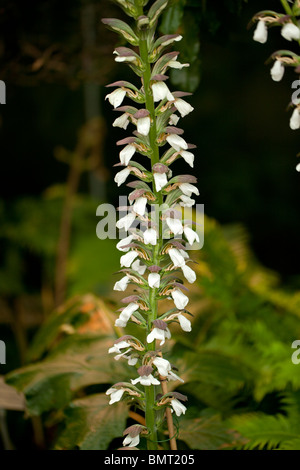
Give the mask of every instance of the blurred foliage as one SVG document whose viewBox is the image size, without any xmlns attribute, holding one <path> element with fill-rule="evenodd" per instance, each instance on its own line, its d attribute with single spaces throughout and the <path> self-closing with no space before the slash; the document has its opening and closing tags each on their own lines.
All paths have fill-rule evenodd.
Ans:
<svg viewBox="0 0 300 470">
<path fill-rule="evenodd" d="M 280 288 L 278 276 L 259 265 L 249 248 L 247 232 L 240 226 L 222 227 L 213 220 L 205 218 L 205 242 L 203 250 L 192 252 L 197 263 L 198 281 L 191 288 L 191 312 L 194 316 L 192 332 L 187 335 L 173 328 L 171 350 L 165 351 L 164 356 L 178 367 L 180 376 L 186 381 L 175 388 L 189 397 L 188 412 L 179 421 L 179 448 L 205 449 L 272 448 L 286 449 L 299 444 L 298 436 L 300 417 L 300 376 L 291 360 L 293 340 L 300 337 L 300 292 L 286 292 Z M 123 404 L 110 406 L 104 393 L 111 384 L 134 378 L 134 370 L 128 367 L 126 362 L 115 361 L 107 352 L 114 339 L 124 333 L 114 327 L 113 305 L 91 295 L 72 299 L 51 315 L 37 334 L 28 352 L 28 365 L 7 375 L 7 382 L 26 394 L 28 415 L 42 415 L 46 425 L 55 430 L 55 440 L 49 444 L 58 449 L 97 449 L 116 448 L 121 444 L 120 437 L 125 424 L 134 422 L 134 406 Z M 127 333 L 134 334 L 134 325 L 128 325 Z M 173 389 L 178 383 L 171 382 L 168 389 Z"/>
<path fill-rule="evenodd" d="M 42 198 L 27 197 L 19 200 L 0 209 L 0 242 L 2 246 L 1 255 L 2 261 L 0 269 L 0 296 L 16 296 L 31 290 L 38 292 L 39 282 L 47 282 L 51 285 L 53 281 L 55 257 L 58 242 L 61 213 L 65 188 L 57 185 L 48 189 Z M 99 250 L 99 241 L 95 234 L 96 220 L 96 209 L 100 202 L 82 194 L 76 196 L 73 209 L 71 250 L 68 262 L 68 279 L 69 285 L 68 296 L 83 293 L 89 290 L 102 294 L 110 288 L 112 283 L 111 276 L 119 267 L 119 259 L 114 240 L 101 240 L 101 250 Z M 35 276 L 40 277 L 39 281 L 35 284 Z"/>
</svg>

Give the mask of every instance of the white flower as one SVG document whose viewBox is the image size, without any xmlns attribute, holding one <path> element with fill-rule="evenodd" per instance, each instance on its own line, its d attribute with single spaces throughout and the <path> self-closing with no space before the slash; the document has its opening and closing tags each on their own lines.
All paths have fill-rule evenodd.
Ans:
<svg viewBox="0 0 300 470">
<path fill-rule="evenodd" d="M 185 150 L 181 150 L 180 153 L 180 154 L 185 161 L 193 168 L 194 166 L 194 154 L 190 152 Z"/>
<path fill-rule="evenodd" d="M 179 250 L 175 248 L 170 248 L 172 249 L 169 249 L 168 253 L 171 259 L 174 266 L 175 267 L 181 267 L 186 264 L 183 256 Z"/>
<path fill-rule="evenodd" d="M 182 270 L 185 278 L 186 278 L 189 283 L 194 283 L 196 280 L 196 274 L 189 266 L 185 265 L 181 267 Z"/>
<path fill-rule="evenodd" d="M 180 381 L 183 383 L 184 383 L 184 380 L 179 377 L 179 376 L 174 373 L 175 372 L 170 371 L 167 377 L 168 380 L 173 381 L 179 380 Z"/>
<path fill-rule="evenodd" d="M 178 318 L 180 325 L 183 331 L 188 332 L 190 332 L 192 330 L 191 326 L 191 322 L 185 316 L 181 314 L 178 314 L 177 318 Z"/>
<path fill-rule="evenodd" d="M 285 70 L 285 69 L 281 61 L 277 60 L 276 60 L 271 70 L 271 76 L 274 81 L 279 82 L 283 77 Z"/>
<path fill-rule="evenodd" d="M 160 375 L 166 378 L 171 370 L 171 366 L 169 362 L 169 361 L 160 357 L 156 357 L 153 362 L 153 363 L 157 368 Z"/>
<path fill-rule="evenodd" d="M 268 29 L 266 24 L 265 21 L 261 20 L 259 20 L 257 24 L 256 28 L 254 32 L 253 39 L 258 42 L 263 43 L 261 44 L 266 43 L 268 36 Z"/>
<path fill-rule="evenodd" d="M 184 100 L 180 98 L 176 98 L 174 104 L 174 105 L 177 109 L 181 115 L 181 117 L 183 117 L 187 115 L 193 111 L 194 109 L 191 105 Z"/>
<path fill-rule="evenodd" d="M 109 403 L 110 405 L 116 402 L 120 401 L 123 395 L 125 390 L 120 388 L 121 389 L 117 389 L 112 387 L 113 388 L 109 388 L 106 392 L 106 395 L 110 395 L 110 399 Z"/>
<path fill-rule="evenodd" d="M 288 23 L 284 25 L 281 30 L 281 35 L 286 39 L 289 41 L 295 40 L 299 40 L 300 38 L 300 29 L 293 23 Z"/>
<path fill-rule="evenodd" d="M 190 197 L 193 193 L 197 195 L 199 195 L 199 191 L 197 187 L 189 183 L 181 183 L 179 188 L 185 195 Z"/>
<path fill-rule="evenodd" d="M 123 444 L 124 446 L 135 447 L 139 444 L 140 440 L 140 438 L 139 434 L 137 436 L 133 437 L 132 437 L 129 435 L 127 435 L 123 441 Z"/>
<path fill-rule="evenodd" d="M 129 235 L 129 236 L 120 240 L 116 246 L 116 248 L 120 251 L 124 252 L 128 252 L 130 249 L 130 247 L 124 248 L 123 247 L 131 243 L 132 239 L 133 239 L 133 235 Z"/>
<path fill-rule="evenodd" d="M 122 128 L 126 130 L 130 121 L 129 122 L 128 114 L 126 113 L 124 113 L 115 120 L 112 125 L 114 127 L 118 127 Z"/>
<path fill-rule="evenodd" d="M 194 200 L 189 197 L 185 195 L 181 195 L 183 196 L 180 196 L 181 201 L 180 205 L 186 207 L 191 207 L 195 204 L 195 200 Z"/>
<path fill-rule="evenodd" d="M 197 233 L 194 230 L 187 226 L 184 226 L 184 233 L 190 245 L 194 245 L 193 244 L 196 240 L 199 244 L 199 237 Z"/>
<path fill-rule="evenodd" d="M 117 55 L 117 57 L 115 57 L 115 61 L 120 63 L 123 62 L 134 62 L 138 63 L 137 60 L 137 59 L 134 55 L 130 56 L 123 56 Z M 114 52 L 115 54 L 119 54 L 115 51 Z"/>
<path fill-rule="evenodd" d="M 167 217 L 166 220 L 166 222 L 169 228 L 174 234 L 175 235 L 184 233 L 183 232 L 183 228 L 181 220 L 175 218 Z"/>
<path fill-rule="evenodd" d="M 127 342 L 123 340 L 116 343 L 114 343 L 114 346 L 110 348 L 108 352 L 111 353 L 116 353 L 120 354 L 121 353 L 121 349 L 128 348 L 130 347 L 130 344 Z"/>
<path fill-rule="evenodd" d="M 126 359 L 128 361 L 128 365 L 136 365 L 138 358 L 130 355 L 128 357 L 127 353 L 131 351 L 131 349 L 129 349 L 123 353 L 117 355 L 113 358 L 117 361 L 121 359 L 122 358 Z"/>
<path fill-rule="evenodd" d="M 114 180 L 117 184 L 119 186 L 125 182 L 130 173 L 130 171 L 127 167 L 116 174 Z"/>
<path fill-rule="evenodd" d="M 296 167 L 296 171 L 299 172 L 300 172 L 300 162 Z"/>
<path fill-rule="evenodd" d="M 131 269 L 132 269 L 141 275 L 143 275 L 145 272 L 147 268 L 147 266 L 141 264 L 139 259 L 135 261 L 134 262 L 131 267 Z"/>
<path fill-rule="evenodd" d="M 191 65 L 188 63 L 183 64 L 176 60 L 172 60 L 170 61 L 169 61 L 167 65 L 168 65 L 168 67 L 176 69 L 180 69 L 180 70 L 185 67 L 189 67 Z"/>
<path fill-rule="evenodd" d="M 167 86 L 163 81 L 157 81 L 159 82 L 154 82 L 152 85 L 153 98 L 155 102 L 160 101 L 166 99 L 169 101 L 174 101 L 175 99 L 174 97 Z"/>
<path fill-rule="evenodd" d="M 150 129 L 151 121 L 149 116 L 146 116 L 137 120 L 137 131 L 141 134 L 145 136 L 147 136 L 149 133 Z"/>
<path fill-rule="evenodd" d="M 168 182 L 167 178 L 166 173 L 154 173 L 154 178 L 156 189 L 156 191 L 160 191 Z"/>
<path fill-rule="evenodd" d="M 133 211 L 137 214 L 141 216 L 142 216 L 145 214 L 147 203 L 147 198 L 143 197 L 138 197 L 140 198 L 137 198 L 133 206 Z"/>
<path fill-rule="evenodd" d="M 175 306 L 180 310 L 182 310 L 185 308 L 189 301 L 189 298 L 178 289 L 176 289 L 171 292 L 171 295 L 174 301 Z"/>
<path fill-rule="evenodd" d="M 129 281 L 130 283 L 130 278 L 129 280 L 128 276 L 123 277 L 123 278 L 116 282 L 113 288 L 113 290 L 120 291 L 125 291 L 127 288 Z"/>
<path fill-rule="evenodd" d="M 150 288 L 159 288 L 160 286 L 160 275 L 157 273 L 150 273 L 148 277 L 148 283 Z"/>
<path fill-rule="evenodd" d="M 124 327 L 126 327 L 127 323 L 129 320 L 133 312 L 134 313 L 139 308 L 138 304 L 131 302 L 133 303 L 128 304 L 128 306 L 123 309 L 119 317 L 115 322 L 115 326 Z"/>
<path fill-rule="evenodd" d="M 298 108 L 295 108 L 291 117 L 290 122 L 290 127 L 292 130 L 296 130 L 300 128 L 300 113 Z"/>
<path fill-rule="evenodd" d="M 126 267 L 130 267 L 134 260 L 138 257 L 138 253 L 135 251 L 130 251 L 125 254 L 126 255 L 121 256 L 120 261 L 121 267 L 125 266 Z"/>
<path fill-rule="evenodd" d="M 120 229 L 124 228 L 125 231 L 128 231 L 135 219 L 135 214 L 134 214 L 130 212 L 125 216 L 118 220 L 116 224 L 116 227 Z"/>
<path fill-rule="evenodd" d="M 165 339 L 169 339 L 171 338 L 171 334 L 169 329 L 167 327 L 165 330 L 155 327 L 154 327 L 147 337 L 147 341 L 148 343 L 152 343 L 155 339 L 160 340 L 160 345 L 162 345 L 165 343 Z"/>
<path fill-rule="evenodd" d="M 169 119 L 169 125 L 171 125 L 176 126 L 179 120 L 180 120 L 179 116 L 175 115 L 177 114 L 172 114 Z"/>
<path fill-rule="evenodd" d="M 180 401 L 174 398 L 171 401 L 171 406 L 175 412 L 176 416 L 180 416 L 181 414 L 185 414 L 185 413 L 187 409 Z"/>
<path fill-rule="evenodd" d="M 136 379 L 131 379 L 132 384 L 134 385 L 138 383 L 142 383 L 140 384 L 146 386 L 156 385 L 160 385 L 160 382 L 150 374 L 146 376 L 141 376 Z"/>
<path fill-rule="evenodd" d="M 122 150 L 119 155 L 120 157 L 120 161 L 122 164 L 127 166 L 132 157 L 136 151 L 136 149 L 135 145 L 131 144 L 127 145 L 126 145 Z"/>
<path fill-rule="evenodd" d="M 144 242 L 147 246 L 147 244 L 156 245 L 157 243 L 157 231 L 153 228 L 147 228 L 143 234 Z"/>
<path fill-rule="evenodd" d="M 115 108 L 116 108 L 121 105 L 126 95 L 126 91 L 121 88 L 117 88 L 111 93 L 107 95 L 106 95 L 105 99 L 108 99 L 111 105 Z"/>
<path fill-rule="evenodd" d="M 183 138 L 176 134 L 169 134 L 166 139 L 167 141 L 171 146 L 173 148 L 177 151 L 186 150 L 187 150 L 188 146 L 186 142 Z"/>
</svg>

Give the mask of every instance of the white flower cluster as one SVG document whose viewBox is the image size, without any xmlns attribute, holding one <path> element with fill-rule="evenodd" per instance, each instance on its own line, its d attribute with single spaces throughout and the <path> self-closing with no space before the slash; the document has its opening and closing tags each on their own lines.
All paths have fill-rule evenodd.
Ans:
<svg viewBox="0 0 300 470">
<path fill-rule="evenodd" d="M 268 24 L 280 26 L 281 30 L 281 36 L 288 41 L 297 41 L 299 44 L 300 38 L 300 29 L 298 23 L 295 18 L 293 18 L 288 15 L 277 15 L 272 12 L 274 16 L 270 16 L 270 12 L 267 12 L 264 16 L 263 11 L 258 18 L 256 16 L 257 24 L 253 35 L 253 39 L 258 42 L 263 44 L 267 42 L 268 36 Z M 281 81 L 284 75 L 286 66 L 290 65 L 298 68 L 300 64 L 300 57 L 295 54 L 288 51 L 280 51 L 277 53 L 273 54 L 274 63 L 270 71 L 272 79 L 277 82 Z M 294 130 L 300 129 L 300 104 L 293 103 L 295 107 L 290 118 L 289 124 L 291 129 Z M 300 172 L 300 164 L 298 164 L 295 169 Z"/>
</svg>

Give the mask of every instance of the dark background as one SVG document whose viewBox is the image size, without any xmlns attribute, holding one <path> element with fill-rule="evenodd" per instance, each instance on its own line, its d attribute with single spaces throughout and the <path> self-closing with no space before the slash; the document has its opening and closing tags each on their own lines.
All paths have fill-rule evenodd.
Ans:
<svg viewBox="0 0 300 470">
<path fill-rule="evenodd" d="M 264 63 L 277 48 L 294 46 L 281 39 L 278 28 L 270 31 L 268 43 L 262 45 L 252 40 L 253 28 L 249 30 L 247 26 L 253 15 L 263 7 L 281 10 L 279 1 L 253 0 L 243 3 L 239 12 L 233 1 L 207 1 L 207 16 L 200 17 L 202 2 L 199 1 L 200 35 L 200 84 L 191 100 L 196 110 L 181 122 L 187 141 L 197 144 L 196 163 L 193 172 L 199 179 L 200 197 L 198 202 L 204 203 L 206 214 L 225 224 L 239 222 L 244 223 L 250 234 L 252 247 L 263 264 L 279 272 L 285 282 L 299 286 L 299 263 L 300 247 L 298 234 L 300 227 L 299 211 L 300 175 L 295 171 L 296 155 L 300 149 L 299 132 L 290 130 L 287 107 L 291 98 L 291 82 L 299 77 L 289 69 L 281 83 L 272 82 L 270 75 L 270 65 Z M 79 20 L 81 3 L 77 1 L 38 1 L 19 2 L 7 0 L 1 3 L 1 79 L 5 80 L 7 87 L 7 103 L 0 108 L 1 169 L 0 176 L 0 193 L 7 217 L 14 202 L 28 196 L 39 197 L 49 185 L 65 182 L 68 168 L 52 156 L 57 144 L 72 150 L 75 145 L 78 129 L 86 120 L 80 66 L 82 55 L 81 25 Z M 111 128 L 111 123 L 115 116 L 104 97 L 107 92 L 103 85 L 131 74 L 123 67 L 114 67 L 111 54 L 116 40 L 115 34 L 106 31 L 100 23 L 100 16 L 123 15 L 107 1 L 96 2 L 99 15 L 97 22 L 99 73 L 95 82 L 99 85 L 100 95 L 97 105 L 106 120 L 108 132 L 105 142 L 105 165 L 109 171 L 118 158 L 115 142 L 123 133 Z M 37 46 L 41 52 L 52 44 L 62 48 L 61 58 L 65 68 L 61 71 L 40 70 L 36 73 L 30 69 L 33 59 L 23 51 L 27 43 Z M 113 182 L 113 171 L 105 185 L 105 200 L 117 204 L 117 191 Z M 86 175 L 81 182 L 81 191 L 88 193 L 92 190 Z M 33 264 L 27 274 L 35 278 Z M 192 8 L 197 11 L 197 2 L 192 2 Z"/>
</svg>

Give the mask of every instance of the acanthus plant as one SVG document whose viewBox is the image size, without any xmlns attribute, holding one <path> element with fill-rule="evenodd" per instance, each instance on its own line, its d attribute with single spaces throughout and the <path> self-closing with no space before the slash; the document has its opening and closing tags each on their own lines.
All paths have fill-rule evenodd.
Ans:
<svg viewBox="0 0 300 470">
<path fill-rule="evenodd" d="M 186 142 L 182 136 L 183 130 L 177 127 L 178 120 L 194 110 L 184 98 L 192 94 L 179 91 L 171 92 L 167 84 L 167 71 L 172 68 L 181 69 L 190 65 L 178 62 L 178 52 L 168 49 L 183 37 L 175 34 L 156 37 L 157 24 L 160 14 L 168 7 L 168 0 L 156 0 L 150 7 L 148 0 L 115 0 L 135 22 L 134 28 L 120 20 L 112 18 L 102 19 L 103 23 L 123 37 L 132 47 L 117 47 L 114 52 L 116 61 L 129 65 L 141 81 L 139 86 L 122 80 L 106 86 L 114 89 L 105 97 L 119 114 L 112 124 L 125 130 L 132 124 L 135 128 L 131 135 L 116 143 L 121 146 L 120 161 L 116 166 L 123 167 L 114 178 L 118 186 L 122 185 L 130 175 L 134 175 L 135 180 L 126 184 L 134 190 L 129 194 L 129 206 L 120 209 L 127 211 L 126 215 L 118 220 L 117 227 L 126 231 L 128 235 L 117 243 L 117 248 L 123 253 L 121 257 L 122 278 L 115 283 L 114 290 L 125 291 L 130 284 L 135 285 L 136 293 L 123 299 L 124 307 L 115 323 L 116 326 L 124 328 L 130 321 L 140 326 L 141 338 L 125 335 L 118 339 L 108 352 L 114 354 L 116 360 L 127 360 L 128 364 L 136 368 L 137 377 L 129 382 L 116 383 L 106 392 L 110 398 L 109 405 L 124 399 L 139 406 L 145 417 L 145 425 L 135 424 L 125 430 L 123 446 L 136 447 L 142 434 L 147 440 L 147 449 L 159 449 L 158 432 L 167 420 L 171 450 L 176 448 L 173 415 L 179 416 L 187 412 L 184 403 L 188 398 L 177 392 L 168 392 L 166 381 L 184 381 L 174 372 L 175 368 L 163 355 L 162 347 L 171 336 L 171 323 L 178 322 L 184 332 L 191 332 L 190 314 L 186 308 L 189 301 L 183 281 L 183 277 L 192 284 L 196 279 L 195 271 L 188 265 L 192 262 L 186 250 L 199 240 L 199 236 L 193 228 L 193 220 L 182 220 L 182 211 L 195 205 L 194 195 L 199 195 L 195 176 L 187 174 L 173 177 L 170 167 L 175 160 L 182 158 L 193 168 L 194 162 L 193 145 Z M 160 313 L 159 302 L 167 299 L 172 302 L 171 309 Z M 135 161 L 138 154 L 149 163 L 145 166 Z M 123 100 L 129 98 L 133 103 L 124 105 Z"/>
<path fill-rule="evenodd" d="M 256 23 L 256 27 L 254 31 L 253 39 L 258 42 L 263 44 L 267 42 L 270 27 L 280 27 L 282 37 L 286 40 L 290 42 L 296 41 L 300 46 L 300 0 L 280 0 L 284 10 L 283 14 L 269 10 L 265 10 L 258 13 L 252 18 L 252 23 Z M 296 73 L 300 74 L 300 55 L 292 51 L 283 49 L 274 52 L 271 57 L 273 64 L 270 72 L 273 80 L 277 82 L 281 81 L 284 75 L 286 67 L 293 67 Z M 293 109 L 290 119 L 290 129 L 295 130 L 300 129 L 300 101 L 298 97 L 299 93 L 295 92 L 296 97 L 292 99 L 289 107 Z M 300 164 L 298 164 L 295 169 L 300 173 Z M 299 86 L 299 79 L 292 86 L 295 84 Z"/>
</svg>

